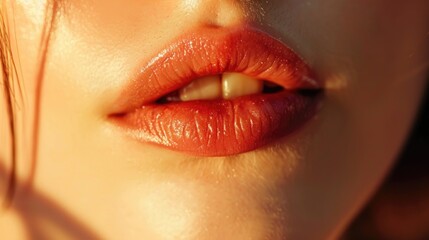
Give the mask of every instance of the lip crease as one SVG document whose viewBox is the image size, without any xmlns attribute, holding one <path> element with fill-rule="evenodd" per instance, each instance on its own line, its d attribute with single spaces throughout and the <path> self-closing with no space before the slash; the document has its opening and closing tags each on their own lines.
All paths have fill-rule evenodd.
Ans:
<svg viewBox="0 0 429 240">
<path fill-rule="evenodd" d="M 304 61 L 287 46 L 265 33 L 256 29 L 246 27 L 234 29 L 204 29 L 184 35 L 174 41 L 148 62 L 147 60 L 125 87 L 115 106 L 118 110 L 108 118 L 128 136 L 143 143 L 153 144 L 196 156 L 227 156 L 247 152 L 263 146 L 277 139 L 284 137 L 300 128 L 316 114 L 321 98 L 321 84 L 314 76 Z M 199 100 L 184 102 L 156 103 L 160 98 L 185 86 L 195 79 L 205 76 L 221 74 L 225 72 L 236 72 L 245 74 L 260 80 L 267 80 L 282 86 L 284 90 L 276 93 L 247 95 L 230 100 Z"/>
</svg>

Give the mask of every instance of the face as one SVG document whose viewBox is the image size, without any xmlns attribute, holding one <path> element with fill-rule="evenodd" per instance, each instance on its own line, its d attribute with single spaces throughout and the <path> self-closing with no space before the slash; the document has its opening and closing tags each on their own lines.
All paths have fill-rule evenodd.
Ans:
<svg viewBox="0 0 429 240">
<path fill-rule="evenodd" d="M 62 0 L 48 47 L 43 81 L 36 81 L 40 67 L 40 41 L 45 23 L 46 2 L 37 0 L 6 1 L 14 53 L 18 67 L 24 96 L 19 117 L 20 153 L 17 164 L 18 189 L 13 208 L 0 226 L 12 226 L 1 230 L 2 234 L 80 238 L 145 239 L 317 239 L 336 238 L 372 193 L 390 168 L 408 132 L 421 97 L 428 60 L 429 2 L 424 0 L 411 0 L 406 3 L 384 0 L 359 1 L 355 0 L 276 0 L 264 1 L 240 0 L 204 1 L 190 0 L 142 1 L 130 0 Z M 316 110 L 304 109 L 303 113 L 314 111 L 304 122 L 284 136 L 262 141 L 252 148 L 226 152 L 222 148 L 197 150 L 172 147 L 133 137 L 129 129 L 112 119 L 123 99 L 134 103 L 167 90 L 159 88 L 133 95 L 133 89 L 151 88 L 148 75 L 137 81 L 135 76 L 154 59 L 161 59 L 166 49 L 177 55 L 180 50 L 171 50 L 176 43 L 196 39 L 221 39 L 250 28 L 264 33 L 260 44 L 278 40 L 303 60 L 323 90 Z M 191 103 L 169 102 L 175 112 L 165 117 L 188 124 L 182 114 L 212 104 L 215 99 Z M 36 110 L 39 115 L 37 161 L 30 161 L 34 116 Z M 177 56 L 166 75 L 171 75 L 194 58 L 184 57 L 183 63 Z M 36 109 L 37 86 L 41 86 L 40 109 Z M 0 146 L 2 156 L 8 156 L 8 146 Z M 11 163 L 1 158 L 6 172 Z M 244 45 L 249 40 L 257 48 L 254 38 L 245 37 Z M 134 81 L 142 82 L 139 88 L 133 86 Z M 141 113 L 138 119 L 151 119 Z M 170 141 L 173 136 L 167 134 L 164 140 Z M 210 53 L 217 56 L 219 48 Z M 252 135 L 244 135 L 243 142 Z M 251 80 L 239 87 L 250 84 Z"/>
</svg>

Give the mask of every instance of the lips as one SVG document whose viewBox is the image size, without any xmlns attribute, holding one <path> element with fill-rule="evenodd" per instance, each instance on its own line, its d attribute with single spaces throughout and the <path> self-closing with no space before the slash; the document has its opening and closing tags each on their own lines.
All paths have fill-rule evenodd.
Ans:
<svg viewBox="0 0 429 240">
<path fill-rule="evenodd" d="M 128 136 L 143 143 L 153 144 L 195 156 L 224 156 L 242 153 L 256 149 L 288 135 L 301 127 L 316 114 L 320 100 L 320 85 L 302 59 L 289 48 L 265 33 L 253 29 L 243 28 L 241 29 L 204 29 L 197 32 L 185 35 L 173 42 L 140 68 L 135 76 L 123 91 L 115 106 L 118 110 L 109 117 Z M 247 75 L 253 78 L 274 83 L 282 87 L 282 91 L 241 96 L 233 99 L 197 100 L 182 102 L 169 102 L 160 104 L 158 100 L 187 85 L 194 80 L 206 76 L 220 75 L 227 72 L 235 72 Z"/>
</svg>

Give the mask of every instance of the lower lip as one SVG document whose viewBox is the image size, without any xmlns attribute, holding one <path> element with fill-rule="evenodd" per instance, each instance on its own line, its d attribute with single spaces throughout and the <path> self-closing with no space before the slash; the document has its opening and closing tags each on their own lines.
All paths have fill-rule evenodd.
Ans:
<svg viewBox="0 0 429 240">
<path fill-rule="evenodd" d="M 251 151 L 284 137 L 299 129 L 315 115 L 320 101 L 320 93 L 304 94 L 297 92 L 282 91 L 278 93 L 243 96 L 232 100 L 220 100 L 180 102 L 161 104 L 152 104 L 144 106 L 126 114 L 113 116 L 115 122 L 126 129 L 126 133 L 133 138 L 141 142 L 153 144 L 196 156 L 225 156 L 238 154 Z"/>
</svg>

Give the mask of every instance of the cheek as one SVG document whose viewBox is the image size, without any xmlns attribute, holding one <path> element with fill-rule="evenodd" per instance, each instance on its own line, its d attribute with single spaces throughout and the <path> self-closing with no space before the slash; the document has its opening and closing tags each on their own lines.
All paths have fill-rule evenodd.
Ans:
<svg viewBox="0 0 429 240">
<path fill-rule="evenodd" d="M 326 84 L 326 113 L 322 113 L 326 126 L 320 127 L 326 141 L 320 142 L 320 152 L 332 147 L 332 158 L 356 159 L 359 163 L 366 163 L 373 167 L 362 168 L 362 176 L 366 172 L 375 172 L 384 168 L 374 166 L 387 166 L 386 162 L 391 162 L 399 151 L 410 127 L 423 91 L 425 82 L 424 76 L 428 65 L 428 42 L 427 31 L 429 27 L 427 19 L 429 4 L 422 1 L 412 1 L 408 4 L 393 3 L 385 0 L 366 1 L 338 0 L 319 1 L 316 0 L 298 4 L 295 0 L 282 5 L 293 9 L 291 16 L 284 17 L 282 22 L 277 23 L 288 25 L 294 34 L 288 34 L 291 39 L 312 63 Z M 274 16 L 280 12 L 271 9 Z M 296 21 L 302 24 L 287 24 Z"/>
<path fill-rule="evenodd" d="M 405 140 L 420 101 L 425 82 L 425 72 L 428 62 L 428 42 L 427 32 L 428 27 L 427 15 L 429 4 L 422 1 L 413 1 L 406 5 L 383 1 L 342 1 L 336 0 L 316 1 L 276 1 L 277 7 L 269 7 L 267 17 L 276 29 L 282 29 L 285 36 L 311 63 L 326 83 L 326 96 L 323 108 L 319 116 L 319 123 L 310 147 L 295 172 L 296 178 L 286 189 L 289 203 L 293 206 L 288 212 L 292 222 L 300 226 L 316 226 L 326 230 L 329 226 L 324 224 L 331 222 L 347 222 L 366 200 L 378 185 L 392 165 Z M 296 228 L 292 235 L 299 237 L 306 234 L 306 230 Z M 280 9 L 290 9 L 290 14 L 283 14 Z"/>
</svg>

